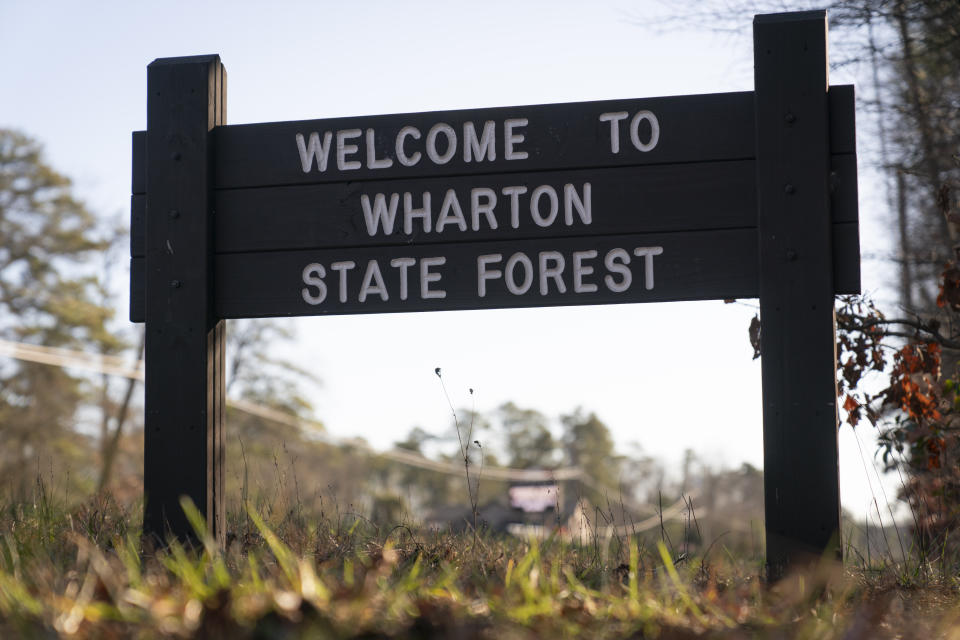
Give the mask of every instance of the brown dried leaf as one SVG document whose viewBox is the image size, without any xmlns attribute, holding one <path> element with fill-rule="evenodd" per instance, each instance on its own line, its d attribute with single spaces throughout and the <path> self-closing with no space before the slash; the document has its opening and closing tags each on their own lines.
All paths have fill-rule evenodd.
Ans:
<svg viewBox="0 0 960 640">
<path fill-rule="evenodd" d="M 938 306 L 948 306 L 955 311 L 960 311 L 960 268 L 951 263 L 944 271 L 942 275 L 942 281 L 940 294 L 937 299 Z"/>
<path fill-rule="evenodd" d="M 753 347 L 754 351 L 753 359 L 758 359 L 761 355 L 761 345 L 760 341 L 761 329 L 761 323 L 758 315 L 755 315 L 752 319 L 749 328 L 749 335 L 751 346 Z"/>
</svg>

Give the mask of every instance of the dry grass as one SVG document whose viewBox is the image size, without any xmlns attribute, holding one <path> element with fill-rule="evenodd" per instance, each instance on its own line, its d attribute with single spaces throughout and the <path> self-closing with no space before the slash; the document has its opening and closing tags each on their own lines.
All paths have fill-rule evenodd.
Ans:
<svg viewBox="0 0 960 640">
<path fill-rule="evenodd" d="M 928 566 L 844 566 L 826 563 L 769 587 L 763 584 L 757 563 L 719 554 L 709 559 L 690 557 L 675 563 L 664 545 L 642 548 L 628 540 L 617 541 L 624 553 L 597 555 L 595 546 L 582 547 L 551 538 L 539 542 L 417 530 L 404 526 L 385 531 L 356 516 L 312 520 L 293 511 L 266 524 L 258 513 L 232 514 L 230 547 L 221 553 L 205 538 L 192 549 L 178 545 L 141 557 L 137 518 L 104 497 L 67 511 L 42 495 L 35 503 L 3 504 L 0 521 L 0 637 L 152 638 L 157 637 L 246 638 L 535 638 L 583 637 L 598 638 L 960 638 L 957 564 L 933 563 Z M 201 532 L 203 524 L 196 511 L 189 511 Z"/>
</svg>

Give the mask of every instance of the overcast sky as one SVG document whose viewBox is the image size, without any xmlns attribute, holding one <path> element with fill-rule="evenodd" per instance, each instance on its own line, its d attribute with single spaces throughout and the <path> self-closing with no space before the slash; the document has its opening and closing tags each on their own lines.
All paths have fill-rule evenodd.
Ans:
<svg viewBox="0 0 960 640">
<path fill-rule="evenodd" d="M 103 216 L 127 216 L 130 187 L 130 132 L 146 126 L 146 65 L 157 57 L 219 53 L 229 73 L 228 120 L 229 124 L 385 113 L 752 90 L 752 45 L 749 18 L 733 33 L 715 34 L 701 28 L 658 30 L 649 19 L 663 10 L 663 3 L 618 1 L 570 2 L 307 2 L 299 3 L 195 2 L 43 2 L 8 0 L 0 5 L 0 126 L 20 129 L 44 142 L 50 163 L 74 179 L 78 194 Z M 470 405 L 469 388 L 474 388 L 477 410 L 490 410 L 508 399 L 554 417 L 583 406 L 607 422 L 624 453 L 633 443 L 677 466 L 688 447 L 713 466 L 762 465 L 760 363 L 753 360 L 746 332 L 757 301 L 712 302 L 305 318 L 295 321 L 299 341 L 286 352 L 324 380 L 314 399 L 318 416 L 334 435 L 365 437 L 374 447 L 387 448 L 415 425 L 440 433 L 449 425 L 449 409 L 433 369 L 441 367 L 454 405 Z M 862 515 L 871 500 L 863 463 L 851 430 L 841 428 L 841 473 L 844 507 Z M 882 252 L 882 213 L 864 192 L 871 175 L 861 156 L 861 210 L 863 253 Z M 864 288 L 882 295 L 883 275 L 875 263 L 864 263 Z M 865 427 L 860 439 L 867 458 L 875 451 L 874 437 Z M 835 73 L 832 83 L 852 83 L 857 77 Z M 121 291 L 129 275 L 119 269 L 115 278 Z M 120 318 L 126 317 L 126 298 L 119 293 Z"/>
</svg>

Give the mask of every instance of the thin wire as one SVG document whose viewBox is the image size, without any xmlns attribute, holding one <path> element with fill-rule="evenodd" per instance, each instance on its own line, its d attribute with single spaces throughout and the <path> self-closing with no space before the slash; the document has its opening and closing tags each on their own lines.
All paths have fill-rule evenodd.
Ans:
<svg viewBox="0 0 960 640">
<path fill-rule="evenodd" d="M 0 356 L 54 366 L 79 369 L 143 381 L 144 377 L 143 359 L 137 361 L 132 365 L 115 356 L 102 357 L 98 354 L 4 340 L 0 339 Z M 377 452 L 361 441 L 348 438 L 335 438 L 322 433 L 323 425 L 319 422 L 303 418 L 268 407 L 240 399 L 227 399 L 228 406 L 252 415 L 297 428 L 312 426 L 311 437 L 333 444 L 347 443 L 364 449 L 370 454 L 384 457 L 406 465 L 453 475 L 462 475 L 463 469 L 459 464 L 435 461 L 413 453 L 396 450 Z M 598 484 L 578 467 L 566 467 L 549 470 L 536 470 L 495 467 L 486 467 L 484 471 L 485 478 L 521 482 L 538 482 L 552 479 L 563 480 L 579 479 L 594 488 Z"/>
</svg>

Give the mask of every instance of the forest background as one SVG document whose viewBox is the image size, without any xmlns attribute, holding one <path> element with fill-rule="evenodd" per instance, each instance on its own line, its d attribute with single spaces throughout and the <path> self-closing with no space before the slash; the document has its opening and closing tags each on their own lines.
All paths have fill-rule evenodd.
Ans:
<svg viewBox="0 0 960 640">
<path fill-rule="evenodd" d="M 145 65 L 155 57 L 218 51 L 230 72 L 230 123 L 453 108 L 740 90 L 751 88 L 750 18 L 764 8 L 744 6 L 675 11 L 656 4 L 542 5 L 488 4 L 482 13 L 457 6 L 367 4 L 361 11 L 320 4 L 289 5 L 266 16 L 252 5 L 236 4 L 228 15 L 205 7 L 184 22 L 176 2 L 160 10 L 109 3 L 85 8 L 64 4 L 52 16 L 27 2 L 0 8 L 0 74 L 6 87 L 0 144 L 0 337 L 11 341 L 90 353 L 121 368 L 134 366 L 140 337 L 126 321 L 126 202 L 129 191 L 129 134 L 145 122 Z M 264 504 L 290 504 L 323 510 L 323 499 L 378 519 L 422 518 L 428 508 L 459 501 L 503 499 L 504 482 L 484 482 L 475 497 L 460 476 L 400 465 L 342 438 L 362 437 L 374 451 L 396 446 L 442 461 L 462 461 L 450 408 L 483 449 L 483 465 L 529 468 L 583 467 L 599 487 L 593 501 L 624 494 L 638 503 L 661 505 L 721 477 L 748 478 L 757 506 L 761 461 L 759 373 L 746 332 L 755 306 L 744 300 L 733 305 L 709 303 L 313 319 L 287 323 L 256 321 L 231 323 L 230 397 L 293 417 L 279 420 L 236 410 L 228 417 L 228 493 L 236 502 L 255 491 Z M 952 419 L 957 340 L 952 326 L 957 282 L 955 260 L 960 40 L 956 4 L 930 1 L 838 3 L 831 8 L 832 82 L 857 84 L 864 288 L 886 316 L 854 303 L 840 314 L 844 415 L 870 419 L 841 428 L 844 501 L 859 522 L 888 525 L 894 512 L 915 529 L 935 532 L 952 520 L 958 454 Z M 11 498 L 27 497 L 43 482 L 72 502 L 105 488 L 122 501 L 135 501 L 141 489 L 140 385 L 134 380 L 6 358 L 0 364 L 0 481 Z M 896 508 L 898 494 L 912 509 Z"/>
</svg>

